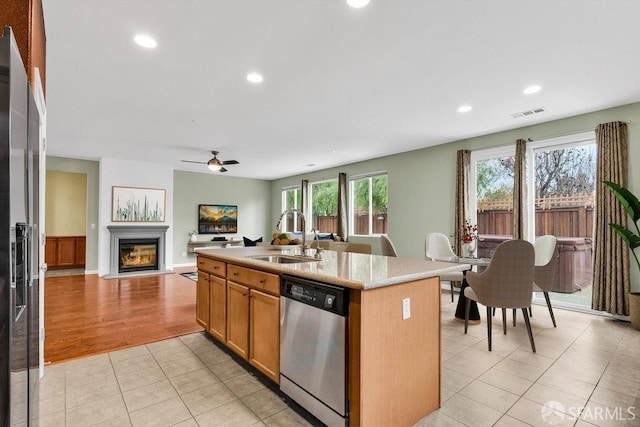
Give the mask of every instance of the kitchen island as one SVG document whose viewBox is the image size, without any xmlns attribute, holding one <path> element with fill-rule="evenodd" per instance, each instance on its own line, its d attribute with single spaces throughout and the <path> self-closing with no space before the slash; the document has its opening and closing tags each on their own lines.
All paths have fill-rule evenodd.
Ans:
<svg viewBox="0 0 640 427">
<path fill-rule="evenodd" d="M 274 257 L 268 262 L 265 257 L 300 255 L 300 248 L 288 249 L 263 248 L 259 247 L 198 250 L 198 274 L 197 319 L 209 334 L 254 366 L 274 382 L 279 383 L 280 339 L 280 276 L 287 275 L 348 289 L 347 339 L 347 374 L 348 424 L 364 426 L 383 425 L 410 426 L 440 406 L 440 274 L 468 269 L 466 265 L 323 250 L 320 260 L 307 259 L 302 262 L 278 263 Z M 314 254 L 316 250 L 307 250 L 307 256 Z"/>
</svg>

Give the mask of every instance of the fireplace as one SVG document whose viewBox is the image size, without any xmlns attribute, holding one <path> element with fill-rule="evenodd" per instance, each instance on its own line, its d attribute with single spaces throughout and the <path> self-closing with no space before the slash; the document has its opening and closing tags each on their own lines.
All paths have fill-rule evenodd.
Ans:
<svg viewBox="0 0 640 427">
<path fill-rule="evenodd" d="M 116 278 L 131 275 L 170 273 L 171 271 L 166 269 L 166 232 L 169 227 L 165 225 L 109 225 L 110 241 L 109 272 L 104 278 Z"/>
<path fill-rule="evenodd" d="M 158 239 L 119 239 L 119 261 L 118 272 L 123 273 L 137 271 L 158 270 Z"/>
</svg>

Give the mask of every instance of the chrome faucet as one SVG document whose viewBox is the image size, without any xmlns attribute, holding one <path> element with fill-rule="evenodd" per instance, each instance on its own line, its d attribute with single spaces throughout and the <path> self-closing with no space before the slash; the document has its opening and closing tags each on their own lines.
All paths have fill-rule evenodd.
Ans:
<svg viewBox="0 0 640 427">
<path fill-rule="evenodd" d="M 316 249 L 315 258 L 320 259 L 321 257 L 321 253 L 323 250 L 324 249 L 320 247 L 320 240 L 316 229 L 314 228 L 312 228 L 316 242 Z"/>
<path fill-rule="evenodd" d="M 281 222 L 283 217 L 287 214 L 292 213 L 297 213 L 302 219 L 302 255 L 306 255 L 306 219 L 302 211 L 294 208 L 290 208 L 282 212 L 276 225 L 276 229 L 280 229 Z"/>
</svg>

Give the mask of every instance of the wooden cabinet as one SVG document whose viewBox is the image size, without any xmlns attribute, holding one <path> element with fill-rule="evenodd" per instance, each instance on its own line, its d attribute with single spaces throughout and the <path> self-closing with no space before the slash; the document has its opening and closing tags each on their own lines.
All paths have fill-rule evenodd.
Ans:
<svg viewBox="0 0 640 427">
<path fill-rule="evenodd" d="M 227 345 L 275 382 L 279 383 L 279 326 L 280 302 L 279 298 L 280 284 L 280 276 L 235 265 L 228 265 L 228 272 L 227 288 L 228 296 L 227 308 L 228 312 L 227 323 Z"/>
<path fill-rule="evenodd" d="M 196 293 L 196 319 L 197 323 L 207 330 L 209 327 L 209 291 L 210 283 L 209 274 L 206 272 L 198 271 L 198 277 Z"/>
<path fill-rule="evenodd" d="M 228 281 L 227 286 L 227 346 L 232 350 L 245 359 L 248 359 L 249 345 L 249 288 L 245 286 Z"/>
<path fill-rule="evenodd" d="M 11 1 L 0 1 L 0 35 L 4 26 L 8 26 L 12 27 L 14 34 L 25 68 L 28 80 L 31 84 L 32 90 L 35 90 L 35 70 L 36 66 L 39 70 L 43 91 L 46 87 L 46 59 L 46 48 L 45 27 L 41 0 L 29 0 Z"/>
<path fill-rule="evenodd" d="M 249 362 L 254 366 L 260 370 L 271 379 L 277 383 L 279 382 L 279 354 L 280 326 L 279 322 L 280 302 L 279 298 L 253 289 L 250 292 L 249 329 L 250 333 L 249 342 Z"/>
<path fill-rule="evenodd" d="M 86 260 L 86 236 L 56 236 L 54 237 L 46 237 L 45 254 L 45 260 L 49 270 L 80 268 L 84 268 Z"/>
<path fill-rule="evenodd" d="M 209 325 L 208 332 L 213 336 L 222 342 L 226 342 L 226 326 L 227 322 L 226 303 L 227 287 L 225 279 L 210 274 L 209 279 Z"/>
<path fill-rule="evenodd" d="M 226 333 L 226 263 L 219 261 L 201 257 L 198 257 L 198 276 L 196 310 L 196 320 L 210 334 L 223 342 L 225 341 Z"/>
</svg>

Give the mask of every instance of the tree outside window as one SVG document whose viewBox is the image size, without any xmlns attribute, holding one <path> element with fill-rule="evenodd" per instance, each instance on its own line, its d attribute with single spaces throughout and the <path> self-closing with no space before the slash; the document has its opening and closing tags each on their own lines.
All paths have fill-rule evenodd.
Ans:
<svg viewBox="0 0 640 427">
<path fill-rule="evenodd" d="M 378 175 L 352 179 L 350 188 L 351 190 L 352 209 L 351 222 L 352 234 L 359 235 L 386 234 L 387 228 L 388 179 L 386 174 Z"/>
</svg>

